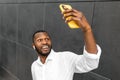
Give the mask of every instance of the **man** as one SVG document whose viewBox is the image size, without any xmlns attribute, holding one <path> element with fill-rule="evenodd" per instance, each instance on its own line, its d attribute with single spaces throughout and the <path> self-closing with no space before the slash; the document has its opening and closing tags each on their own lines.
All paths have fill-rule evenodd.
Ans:
<svg viewBox="0 0 120 80">
<path fill-rule="evenodd" d="M 50 38 L 49 34 L 45 31 L 38 31 L 33 34 L 33 47 L 38 53 L 38 59 L 32 63 L 31 69 L 33 80 L 72 80 L 73 78 L 74 73 L 83 73 L 88 72 L 92 70 L 97 68 L 99 63 L 99 59 L 100 57 L 101 51 L 100 47 L 96 44 L 92 31 L 91 27 L 90 26 L 82 12 L 78 11 L 74 9 L 70 9 L 72 10 L 66 10 L 62 13 L 66 23 L 67 23 L 72 20 L 73 20 L 77 23 L 76 24 L 80 26 L 83 33 L 84 37 L 85 46 L 83 51 L 83 55 L 78 55 L 72 52 L 67 51 L 63 52 L 55 52 L 52 48 L 51 38 Z M 73 16 L 72 17 L 68 19 L 69 16 Z"/>
</svg>

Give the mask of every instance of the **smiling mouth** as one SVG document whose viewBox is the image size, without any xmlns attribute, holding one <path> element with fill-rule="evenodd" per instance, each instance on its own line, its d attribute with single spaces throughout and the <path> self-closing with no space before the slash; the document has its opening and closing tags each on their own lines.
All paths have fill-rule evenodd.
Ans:
<svg viewBox="0 0 120 80">
<path fill-rule="evenodd" d="M 46 51 L 47 50 L 49 50 L 49 46 L 48 45 L 44 45 L 43 47 L 42 45 L 42 49 Z"/>
</svg>

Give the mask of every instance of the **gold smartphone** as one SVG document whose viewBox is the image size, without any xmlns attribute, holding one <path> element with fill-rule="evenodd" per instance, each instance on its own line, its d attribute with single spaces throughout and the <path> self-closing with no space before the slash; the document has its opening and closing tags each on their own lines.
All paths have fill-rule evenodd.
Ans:
<svg viewBox="0 0 120 80">
<path fill-rule="evenodd" d="M 62 12 L 63 12 L 67 9 L 72 9 L 71 5 L 65 4 L 60 4 L 59 7 L 61 11 Z M 77 28 L 81 28 L 74 22 L 76 21 L 70 21 L 69 23 L 68 21 L 68 26 L 72 29 Z M 72 16 L 68 17 L 69 18 Z"/>
</svg>

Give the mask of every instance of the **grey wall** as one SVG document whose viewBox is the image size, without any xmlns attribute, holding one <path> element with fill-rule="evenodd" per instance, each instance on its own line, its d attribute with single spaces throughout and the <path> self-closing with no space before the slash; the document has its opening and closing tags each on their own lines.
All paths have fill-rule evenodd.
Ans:
<svg viewBox="0 0 120 80">
<path fill-rule="evenodd" d="M 0 0 L 0 80 L 32 80 L 31 76 L 30 67 L 31 63 L 37 58 L 36 52 L 32 49 L 32 33 L 37 30 L 42 29 L 44 29 L 48 31 L 52 37 L 53 47 L 55 51 L 63 51 L 68 50 L 76 53 L 77 54 L 82 54 L 83 44 L 84 46 L 82 33 L 80 29 L 71 29 L 65 24 L 61 14 L 60 13 L 59 7 L 58 7 L 60 3 L 65 3 L 70 4 L 75 8 L 82 11 L 86 16 L 88 20 L 92 27 L 97 43 L 101 46 L 102 50 L 102 55 L 100 60 L 100 64 L 99 68 L 91 72 L 84 74 L 75 74 L 74 79 L 75 80 L 110 80 L 108 79 L 115 80 L 120 80 L 120 64 L 118 63 L 120 60 L 120 45 L 119 40 L 120 42 L 120 35 L 119 37 L 120 31 L 120 14 L 120 1 L 110 0 Z"/>
</svg>

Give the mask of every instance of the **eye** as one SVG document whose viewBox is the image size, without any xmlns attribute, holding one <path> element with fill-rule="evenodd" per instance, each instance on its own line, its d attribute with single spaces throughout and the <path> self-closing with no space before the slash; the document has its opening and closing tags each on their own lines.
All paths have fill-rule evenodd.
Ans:
<svg viewBox="0 0 120 80">
<path fill-rule="evenodd" d="M 51 39 L 47 38 L 44 40 L 48 41 Z"/>
<path fill-rule="evenodd" d="M 41 39 L 36 40 L 39 42 L 40 42 L 43 40 Z"/>
</svg>

